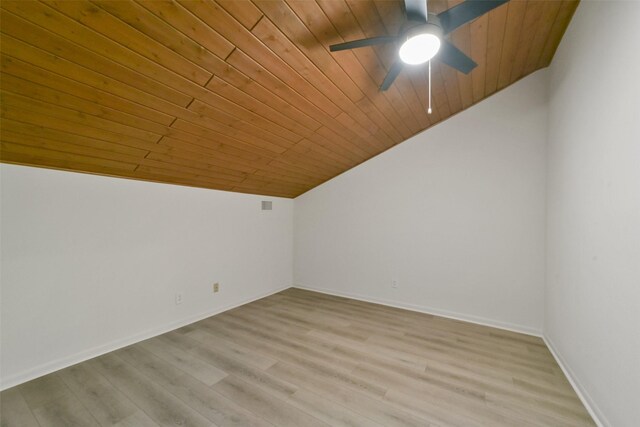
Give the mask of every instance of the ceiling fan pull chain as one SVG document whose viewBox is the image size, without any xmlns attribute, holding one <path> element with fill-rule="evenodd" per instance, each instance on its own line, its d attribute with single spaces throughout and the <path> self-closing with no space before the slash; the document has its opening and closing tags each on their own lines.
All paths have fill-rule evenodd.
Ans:
<svg viewBox="0 0 640 427">
<path fill-rule="evenodd" d="M 429 60 L 428 63 L 428 108 L 427 113 L 430 114 L 432 113 L 431 100 L 432 97 L 431 92 L 431 60 Z"/>
</svg>

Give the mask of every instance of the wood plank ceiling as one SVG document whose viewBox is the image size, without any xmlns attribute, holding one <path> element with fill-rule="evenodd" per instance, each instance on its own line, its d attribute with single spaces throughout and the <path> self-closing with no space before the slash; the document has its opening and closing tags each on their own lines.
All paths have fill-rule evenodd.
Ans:
<svg viewBox="0 0 640 427">
<path fill-rule="evenodd" d="M 387 93 L 377 90 L 396 54 L 393 45 L 330 53 L 329 44 L 375 35 L 396 34 L 404 19 L 402 1 L 378 0 L 325 0 L 113 1 L 1 1 L 1 161 L 6 162 L 209 188 L 292 198 L 476 103 L 538 69 L 548 66 L 576 7 L 576 0 L 552 1 L 513 0 L 452 33 L 452 41 L 480 65 L 467 76 L 435 61 L 433 69 L 434 114 L 426 115 L 427 85 L 425 66 L 403 72 Z M 460 0 L 429 0 L 430 10 L 439 12 L 457 4 Z"/>
</svg>

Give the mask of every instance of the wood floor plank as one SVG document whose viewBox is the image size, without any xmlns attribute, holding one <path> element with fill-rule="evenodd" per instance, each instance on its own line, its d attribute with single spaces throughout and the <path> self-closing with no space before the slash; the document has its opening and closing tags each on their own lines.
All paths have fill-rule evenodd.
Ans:
<svg viewBox="0 0 640 427">
<path fill-rule="evenodd" d="M 131 347 L 117 352 L 120 358 L 128 362 L 144 375 L 161 386 L 194 410 L 203 415 L 218 426 L 240 426 L 244 425 L 269 426 L 270 424 L 254 416 L 248 411 L 239 407 L 235 403 L 209 388 L 206 384 L 174 367 L 152 354 L 136 347 Z"/>
<path fill-rule="evenodd" d="M 345 407 L 328 400 L 323 399 L 321 396 L 303 389 L 299 389 L 286 401 L 297 407 L 332 426 L 347 427 L 354 427 L 358 426 L 365 427 L 381 427 L 381 425 L 367 418 L 363 418 Z"/>
<path fill-rule="evenodd" d="M 27 403 L 32 410 L 45 404 L 52 400 L 66 396 L 71 394 L 71 391 L 58 374 L 58 373 L 42 377 L 21 385 L 17 387 Z"/>
<path fill-rule="evenodd" d="M 527 427 L 558 426 L 578 427 L 595 425 L 541 338 L 445 318 L 293 288 L 21 385 L 0 393 L 2 426 L 55 426 L 96 425 L 120 427 L 193 425 L 200 426 L 435 426 L 512 426 Z"/>
<path fill-rule="evenodd" d="M 206 364 L 180 348 L 165 344 L 158 340 L 161 338 L 155 338 L 140 343 L 140 347 L 152 353 L 158 357 L 198 379 L 208 385 L 213 385 L 227 375 L 227 373 L 209 364 Z"/>
<path fill-rule="evenodd" d="M 291 361 L 294 363 L 299 363 L 321 370 L 330 375 L 342 375 L 347 374 L 353 367 L 343 360 L 332 357 L 328 352 L 315 349 L 308 346 L 299 344 L 290 331 L 287 338 L 280 336 L 270 332 L 235 321 L 231 321 L 224 319 L 224 326 L 227 328 L 236 328 L 234 335 L 239 338 L 243 338 L 250 341 L 245 341 L 245 345 L 250 346 L 259 346 L 262 350 L 271 354 L 277 359 Z M 212 330 L 209 325 L 206 332 L 220 333 L 220 330 Z"/>
<path fill-rule="evenodd" d="M 0 425 L 3 427 L 29 427 L 33 426 L 37 427 L 38 423 L 18 388 L 12 388 L 2 393 L 0 399 Z"/>
<path fill-rule="evenodd" d="M 155 422 L 162 426 L 205 426 L 210 427 L 212 423 L 175 397 L 157 383 L 150 381 L 143 375 L 114 354 L 111 353 L 92 360 L 89 363 L 106 376 L 118 389 L 124 393 L 152 418 Z"/>
<path fill-rule="evenodd" d="M 40 427 L 55 427 L 59 426 L 76 427 L 82 427 L 101 426 L 90 414 L 78 399 L 71 395 L 67 394 L 49 401 L 48 403 L 33 410 Z"/>
<path fill-rule="evenodd" d="M 231 375 L 213 386 L 212 388 L 236 402 L 248 408 L 257 415 L 269 421 L 278 426 L 289 426 L 293 427 L 304 426 L 326 426 L 329 425 L 281 400 L 262 390 L 258 387 L 241 380 Z"/>
<path fill-rule="evenodd" d="M 330 379 L 287 363 L 279 362 L 268 370 L 273 374 L 311 390 L 325 398 L 347 407 L 365 417 L 373 420 L 385 426 L 426 426 L 430 425 L 425 420 L 402 411 L 386 402 L 372 398 L 354 390 L 337 387 Z"/>
<path fill-rule="evenodd" d="M 193 346 L 211 351 L 210 356 L 215 358 L 220 365 L 224 365 L 226 369 L 230 369 L 236 366 L 242 366 L 251 367 L 259 369 L 266 369 L 276 363 L 276 360 L 267 356 L 253 352 L 250 348 L 244 348 L 231 341 L 220 341 L 200 328 L 186 335 L 199 342 Z M 176 342 L 176 336 L 168 334 L 164 338 Z M 179 341 L 180 345 L 184 345 L 184 339 Z"/>
<path fill-rule="evenodd" d="M 460 406 L 452 402 L 445 400 L 437 400 L 425 399 L 418 395 L 413 394 L 404 390 L 400 391 L 391 388 L 385 397 L 385 399 L 397 405 L 407 411 L 423 417 L 427 419 L 432 423 L 438 425 L 445 425 L 449 427 L 483 427 L 488 425 L 508 427 L 503 416 L 494 412 L 490 412 L 493 416 L 492 420 L 488 421 L 485 417 L 481 417 L 480 414 L 469 415 L 463 413 L 459 410 Z"/>
<path fill-rule="evenodd" d="M 233 375 L 247 382 L 265 389 L 271 394 L 286 398 L 292 395 L 298 388 L 266 373 L 261 369 L 257 368 L 238 362 L 232 358 L 218 352 L 215 349 L 205 345 L 201 346 L 197 346 L 191 350 L 192 352 L 203 360 L 225 370 L 229 375 Z"/>
<path fill-rule="evenodd" d="M 140 410 L 123 394 L 119 391 L 104 377 L 84 364 L 80 364 L 67 368 L 60 372 L 61 378 L 73 392 L 76 397 L 88 410 L 99 423 L 104 426 L 112 426 L 124 420 Z"/>
<path fill-rule="evenodd" d="M 141 411 L 137 411 L 137 412 L 114 425 L 114 427 L 158 427 L 158 424 L 153 421 L 148 415 Z"/>
</svg>

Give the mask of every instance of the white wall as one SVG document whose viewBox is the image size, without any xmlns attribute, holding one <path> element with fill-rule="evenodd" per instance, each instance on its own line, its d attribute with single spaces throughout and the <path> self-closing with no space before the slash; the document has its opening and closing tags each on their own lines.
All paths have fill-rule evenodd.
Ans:
<svg viewBox="0 0 640 427">
<path fill-rule="evenodd" d="M 292 200 L 232 193 L 8 165 L 1 165 L 1 262 L 1 375 L 3 388 L 139 339 L 162 332 L 224 309 L 290 286 L 292 282 Z M 273 200 L 273 211 L 261 211 L 261 200 Z M 175 292 L 183 292 L 183 304 L 175 305 Z M 220 281 L 220 293 L 212 294 L 212 283 Z"/>
<path fill-rule="evenodd" d="M 640 37 L 640 1 L 610 2 L 582 1 L 558 50 L 551 69 L 549 118 L 548 197 L 548 267 L 546 297 L 545 336 L 568 368 L 586 399 L 606 426 L 637 426 L 640 419 L 640 59 L 638 48 Z"/>
<path fill-rule="evenodd" d="M 543 307 L 545 224 L 545 164 L 547 71 L 539 71 L 500 93 L 297 198 L 295 204 L 294 282 L 298 286 L 398 305 L 535 333 L 541 333 Z M 398 289 L 391 288 L 392 279 L 398 279 Z"/>
</svg>

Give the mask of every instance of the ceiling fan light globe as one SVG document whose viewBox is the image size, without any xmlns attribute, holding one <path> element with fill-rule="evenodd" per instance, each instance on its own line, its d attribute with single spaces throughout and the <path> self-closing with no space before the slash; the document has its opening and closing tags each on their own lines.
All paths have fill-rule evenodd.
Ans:
<svg viewBox="0 0 640 427">
<path fill-rule="evenodd" d="M 416 65 L 424 63 L 433 58 L 439 51 L 441 43 L 440 39 L 437 35 L 428 33 L 421 33 L 408 38 L 401 46 L 399 50 L 399 58 L 405 63 L 411 65 Z"/>
</svg>

